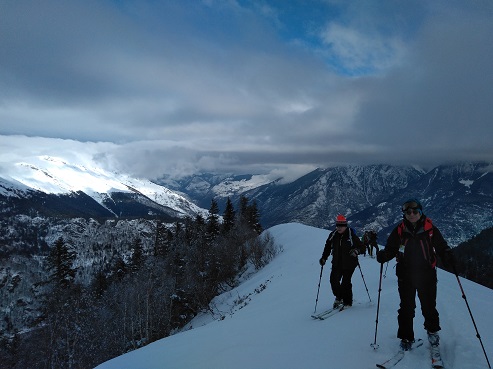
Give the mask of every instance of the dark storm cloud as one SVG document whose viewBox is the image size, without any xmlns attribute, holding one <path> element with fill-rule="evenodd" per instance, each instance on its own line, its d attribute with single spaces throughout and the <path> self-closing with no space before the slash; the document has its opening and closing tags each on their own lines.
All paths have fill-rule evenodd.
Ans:
<svg viewBox="0 0 493 369">
<path fill-rule="evenodd" d="M 493 42 L 493 4 L 489 1 L 414 1 L 406 5 L 386 3 L 372 5 L 365 1 L 314 1 L 312 5 L 319 8 L 317 18 L 299 1 L 290 2 L 289 8 L 277 1 L 245 2 L 220 0 L 165 2 L 139 1 L 51 1 L 35 2 L 20 0 L 0 3 L 0 135 L 38 136 L 96 142 L 111 142 L 117 145 L 97 145 L 95 156 L 100 161 L 140 175 L 154 177 L 170 172 L 176 174 L 204 170 L 255 172 L 308 168 L 339 163 L 427 163 L 431 165 L 448 160 L 491 160 L 493 77 Z"/>
<path fill-rule="evenodd" d="M 493 45 L 489 40 L 489 35 L 493 34 L 493 13 L 491 9 L 488 13 L 469 11 L 451 13 L 444 11 L 439 18 L 423 27 L 414 43 L 409 47 L 407 61 L 384 76 L 371 78 L 361 81 L 360 87 L 366 91 L 366 99 L 360 106 L 359 114 L 356 121 L 358 129 L 367 131 L 371 141 L 385 148 L 385 153 L 390 154 L 396 153 L 399 161 L 402 154 L 408 152 L 408 157 L 415 161 L 424 162 L 431 160 L 435 163 L 451 160 L 491 160 L 493 153 L 491 141 L 493 131 L 490 123 L 493 118 L 493 106 L 490 102 L 493 95 L 493 71 L 491 61 L 493 57 Z M 411 152 L 407 151 L 410 145 L 414 145 L 418 150 Z"/>
</svg>

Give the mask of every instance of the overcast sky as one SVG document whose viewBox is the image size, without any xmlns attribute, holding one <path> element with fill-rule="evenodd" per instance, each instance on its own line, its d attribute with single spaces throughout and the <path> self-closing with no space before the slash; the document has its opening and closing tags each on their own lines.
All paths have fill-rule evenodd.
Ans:
<svg viewBox="0 0 493 369">
<path fill-rule="evenodd" d="M 177 175 L 200 171 L 229 171 L 239 173 L 299 173 L 336 164 L 373 164 L 377 163 L 433 165 L 452 160 L 493 160 L 493 2 L 489 0 L 357 1 L 343 0 L 201 0 L 81 0 L 61 1 L 0 0 L 0 135 L 54 138 L 87 142 L 96 159 L 136 175 L 154 178 L 166 173 Z M 55 145 L 43 139 L 46 147 L 80 147 L 70 140 Z"/>
</svg>

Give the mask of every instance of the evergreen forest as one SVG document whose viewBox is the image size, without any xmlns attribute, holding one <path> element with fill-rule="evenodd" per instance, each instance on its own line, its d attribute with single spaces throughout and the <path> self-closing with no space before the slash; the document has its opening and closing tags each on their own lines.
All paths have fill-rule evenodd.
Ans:
<svg viewBox="0 0 493 369">
<path fill-rule="evenodd" d="M 212 200 L 207 217 L 185 218 L 172 223 L 165 223 L 157 219 L 140 223 L 125 222 L 125 230 L 104 237 L 109 228 L 96 222 L 100 242 L 82 232 L 89 224 L 78 219 L 81 233 L 74 232 L 73 225 L 64 227 L 51 245 L 37 245 L 39 235 L 22 235 L 32 241 L 17 255 L 12 249 L 2 256 L 2 260 L 17 261 L 18 268 L 5 268 L 0 280 L 4 314 L 0 346 L 1 368 L 18 369 L 24 368 L 49 369 L 88 369 L 114 357 L 175 333 L 200 312 L 219 314 L 211 303 L 213 298 L 237 285 L 240 279 L 264 266 L 281 250 L 267 232 L 262 232 L 256 203 L 242 196 L 236 210 L 229 198 L 221 215 L 217 201 Z M 12 291 L 23 291 L 22 297 L 13 298 Z M 32 226 L 32 231 L 40 232 L 40 228 Z M 21 273 L 22 265 L 30 265 Z"/>
</svg>

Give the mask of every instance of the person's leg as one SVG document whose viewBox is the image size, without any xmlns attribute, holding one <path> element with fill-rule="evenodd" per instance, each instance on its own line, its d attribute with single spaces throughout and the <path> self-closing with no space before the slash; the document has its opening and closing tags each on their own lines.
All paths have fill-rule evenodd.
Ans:
<svg viewBox="0 0 493 369">
<path fill-rule="evenodd" d="M 440 329 L 439 318 L 439 314 L 436 308 L 437 284 L 436 271 L 433 272 L 428 279 L 423 280 L 418 287 L 418 297 L 420 301 L 422 313 L 424 318 L 424 327 L 427 331 L 431 333 L 437 333 Z"/>
<path fill-rule="evenodd" d="M 351 306 L 353 301 L 352 285 L 351 280 L 352 276 L 354 272 L 354 269 L 350 269 L 348 270 L 344 270 L 342 274 L 341 292 L 344 305 Z"/>
<path fill-rule="evenodd" d="M 342 300 L 342 296 L 341 283 L 340 283 L 342 276 L 342 270 L 333 266 L 332 267 L 330 275 L 330 283 L 332 291 L 337 301 L 338 300 Z"/>
<path fill-rule="evenodd" d="M 414 339 L 413 320 L 415 315 L 415 311 L 416 303 L 415 304 L 416 289 L 412 283 L 408 280 L 399 278 L 398 283 L 398 290 L 400 298 L 400 307 L 398 311 L 398 331 L 397 336 L 398 338 L 413 341 Z"/>
</svg>

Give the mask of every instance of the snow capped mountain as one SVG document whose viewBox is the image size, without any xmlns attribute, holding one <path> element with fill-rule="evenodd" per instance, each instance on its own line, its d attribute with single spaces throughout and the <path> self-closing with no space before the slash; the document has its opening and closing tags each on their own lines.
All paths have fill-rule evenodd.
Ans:
<svg viewBox="0 0 493 369">
<path fill-rule="evenodd" d="M 236 288 L 217 297 L 211 304 L 211 310 L 198 316 L 179 333 L 101 364 L 95 369 L 212 369 L 225 368 L 246 369 L 259 368 L 280 369 L 373 368 L 394 354 L 398 350 L 397 327 L 397 311 L 399 303 L 396 278 L 392 260 L 383 279 L 376 342 L 380 348 L 374 350 L 370 345 L 375 339 L 380 264 L 370 257 L 359 257 L 362 272 L 368 288 L 368 293 L 360 274 L 357 270 L 353 277 L 354 306 L 323 321 L 315 321 L 309 317 L 314 311 L 320 271 L 319 260 L 328 231 L 298 224 L 282 224 L 268 230 L 284 250 L 273 261 Z M 437 306 L 441 318 L 440 344 L 442 357 L 447 369 L 480 369 L 488 366 L 456 278 L 453 274 L 438 269 L 438 289 Z M 493 354 L 493 291 L 487 288 L 461 278 L 461 283 L 490 361 Z M 416 336 L 425 340 L 424 345 L 408 353 L 397 367 L 405 369 L 431 368 L 429 347 L 423 327 L 423 319 L 418 305 L 414 322 Z M 332 304 L 333 298 L 328 280 L 330 271 L 327 267 L 323 272 L 317 311 L 322 311 Z"/>
<path fill-rule="evenodd" d="M 12 178 L 9 180 L 0 177 L 0 194 L 1 196 L 12 197 L 17 197 L 25 195 L 30 189 L 29 187 L 23 184 Z"/>
<path fill-rule="evenodd" d="M 158 183 L 163 185 L 169 188 L 184 194 L 200 207 L 208 208 L 212 199 L 216 199 L 220 202 L 225 202 L 226 197 L 238 198 L 239 195 L 273 183 L 272 179 L 266 176 L 249 174 L 241 175 L 221 174 L 203 173 L 184 177 L 178 180 L 165 176 L 159 179 Z"/>
<path fill-rule="evenodd" d="M 33 197 L 40 193 L 50 195 L 80 197 L 81 193 L 87 195 L 114 216 L 127 215 L 132 215 L 127 203 L 126 211 L 122 214 L 122 206 L 117 206 L 117 202 L 132 201 L 145 207 L 148 214 L 164 212 L 171 216 L 180 216 L 201 214 L 206 215 L 207 211 L 197 206 L 175 192 L 145 179 L 137 179 L 121 173 L 109 172 L 97 166 L 77 163 L 69 163 L 61 157 L 41 156 L 30 157 L 28 161 L 10 163 L 10 166 L 3 165 L 0 174 L 0 195 L 18 197 L 22 194 Z"/>
<path fill-rule="evenodd" d="M 243 195 L 256 202 L 261 216 L 261 222 L 264 228 L 283 223 L 296 222 L 323 228 L 331 228 L 337 213 L 345 214 L 351 222 L 352 226 L 359 230 L 372 229 L 378 231 L 380 239 L 384 239 L 401 216 L 398 210 L 403 201 L 412 197 L 419 198 L 425 207 L 425 213 L 436 221 L 450 245 L 456 245 L 474 236 L 484 229 L 493 226 L 493 220 L 490 215 L 493 211 L 493 179 L 492 166 L 488 163 L 467 163 L 439 166 L 427 172 L 411 166 L 368 165 L 364 166 L 354 165 L 315 170 L 289 183 L 249 174 L 245 175 L 198 174 L 178 180 L 165 176 L 157 183 L 102 169 L 86 158 L 76 162 L 53 156 L 39 155 L 0 165 L 0 196 L 4 196 L 5 209 L 32 207 L 41 214 L 55 215 L 67 210 L 65 215 L 77 217 L 146 217 L 160 215 L 170 220 L 185 216 L 206 215 L 212 199 L 216 200 L 222 210 L 228 196 L 236 206 Z M 19 205 L 27 197 L 31 200 Z"/>
<path fill-rule="evenodd" d="M 353 217 L 354 224 L 363 228 L 368 219 L 379 219 L 380 234 L 387 235 L 395 223 L 402 217 L 397 210 L 405 199 L 418 198 L 422 202 L 425 214 L 430 217 L 440 229 L 451 246 L 455 246 L 475 236 L 482 230 L 493 226 L 493 220 L 491 216 L 493 212 L 493 171 L 490 163 L 462 163 L 460 164 L 439 166 L 422 175 L 411 182 L 408 186 L 382 202 L 368 208 Z"/>
<path fill-rule="evenodd" d="M 345 214 L 358 232 L 368 229 L 376 230 L 382 242 L 402 216 L 399 210 L 402 202 L 410 198 L 419 198 L 425 207 L 425 213 L 435 221 L 449 243 L 454 246 L 474 236 L 484 229 L 493 226 L 493 176 L 492 165 L 488 163 L 461 163 L 439 166 L 427 172 L 412 166 L 369 165 L 363 166 L 353 165 L 315 170 L 290 183 L 271 182 L 249 189 L 241 183 L 250 183 L 251 176 L 225 177 L 210 174 L 198 175 L 174 183 L 174 189 L 183 193 L 196 201 L 206 195 L 209 201 L 214 196 L 220 205 L 226 200 L 223 193 L 230 197 L 233 203 L 237 203 L 241 195 L 255 200 L 258 206 L 263 227 L 268 227 L 283 223 L 296 222 L 322 228 L 332 228 L 337 214 Z M 230 192 L 220 192 L 215 189 L 228 188 Z M 201 186 L 191 186 L 199 182 Z"/>
</svg>

